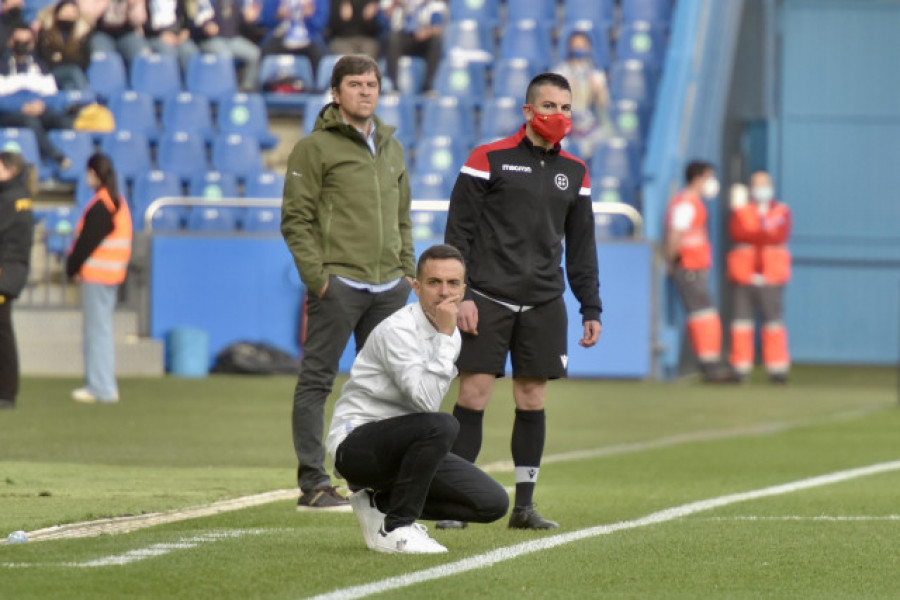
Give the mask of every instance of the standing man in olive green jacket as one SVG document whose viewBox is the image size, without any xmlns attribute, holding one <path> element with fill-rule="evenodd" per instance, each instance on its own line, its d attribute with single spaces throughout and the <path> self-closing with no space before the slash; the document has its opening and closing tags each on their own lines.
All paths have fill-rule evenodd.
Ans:
<svg viewBox="0 0 900 600">
<path fill-rule="evenodd" d="M 333 102 L 321 110 L 313 132 L 298 141 L 289 158 L 285 180 L 281 229 L 308 292 L 308 318 L 304 354 L 294 395 L 293 416 L 293 438 L 298 461 L 299 509 L 350 509 L 348 501 L 335 490 L 323 463 L 324 405 L 332 387 L 341 354 L 353 333 L 358 353 L 376 324 L 406 304 L 415 272 L 410 213 L 410 190 L 402 146 L 393 136 L 394 128 L 383 123 L 374 115 L 380 92 L 381 74 L 376 62 L 366 55 L 346 55 L 337 62 L 330 77 Z"/>
</svg>

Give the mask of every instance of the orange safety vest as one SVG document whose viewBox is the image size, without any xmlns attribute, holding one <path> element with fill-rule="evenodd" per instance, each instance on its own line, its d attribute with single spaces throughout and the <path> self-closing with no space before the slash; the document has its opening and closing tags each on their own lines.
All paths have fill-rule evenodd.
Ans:
<svg viewBox="0 0 900 600">
<path fill-rule="evenodd" d="M 789 208 L 783 203 L 772 201 L 767 212 L 761 216 L 757 204 L 752 202 L 734 211 L 730 217 L 729 230 L 734 245 L 727 255 L 727 273 L 730 280 L 740 285 L 750 285 L 754 283 L 755 275 L 761 275 L 765 285 L 784 285 L 790 278 L 790 269 L 791 257 L 787 245 L 791 224 L 791 216 Z"/>
<path fill-rule="evenodd" d="M 124 281 L 131 254 L 132 240 L 132 224 L 130 212 L 127 204 L 124 199 L 120 198 L 118 211 L 105 188 L 101 188 L 85 209 L 76 227 L 76 236 L 81 234 L 84 224 L 84 215 L 98 202 L 103 202 L 107 210 L 112 214 L 114 229 L 91 254 L 82 266 L 79 275 L 83 281 L 111 285 L 119 284 Z"/>
<path fill-rule="evenodd" d="M 686 270 L 697 270 L 708 269 L 712 263 L 712 252 L 707 230 L 707 211 L 701 198 L 685 190 L 672 197 L 667 209 L 666 218 L 666 231 L 671 232 L 671 221 L 675 208 L 682 203 L 690 203 L 694 208 L 694 215 L 693 220 L 688 230 L 682 232 L 678 249 L 679 255 L 679 265 Z"/>
</svg>

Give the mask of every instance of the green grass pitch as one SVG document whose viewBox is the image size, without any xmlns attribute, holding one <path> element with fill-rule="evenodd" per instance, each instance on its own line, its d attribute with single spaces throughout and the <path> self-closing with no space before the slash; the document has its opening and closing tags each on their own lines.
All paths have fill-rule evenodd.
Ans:
<svg viewBox="0 0 900 600">
<path fill-rule="evenodd" d="M 895 598 L 900 590 L 899 468 L 702 509 L 678 511 L 695 503 L 900 459 L 896 374 L 891 369 L 797 367 L 789 386 L 771 386 L 760 376 L 747 385 L 720 388 L 686 380 L 674 383 L 568 380 L 549 384 L 548 437 L 536 498 L 542 512 L 563 526 L 554 532 L 509 531 L 504 521 L 460 531 L 431 531 L 450 553 L 436 556 L 389 556 L 366 550 L 353 515 L 296 513 L 295 498 L 113 534 L 0 546 L 0 598 L 258 598 L 299 599 L 335 592 L 333 598 L 363 597 L 351 588 L 370 585 L 379 598 Z M 122 403 L 112 406 L 83 406 L 67 399 L 77 380 L 25 379 L 17 410 L 0 412 L 0 534 L 118 516 L 171 511 L 295 486 L 295 466 L 289 424 L 294 378 L 218 376 L 200 380 L 128 379 L 121 381 Z M 514 483 L 507 463 L 513 410 L 508 379 L 499 381 L 486 417 L 484 450 L 479 460 L 506 487 Z M 557 545 L 564 534 L 586 537 Z M 456 392 L 453 387 L 443 408 L 449 410 Z M 641 519 L 657 513 L 664 516 L 650 524 Z"/>
</svg>

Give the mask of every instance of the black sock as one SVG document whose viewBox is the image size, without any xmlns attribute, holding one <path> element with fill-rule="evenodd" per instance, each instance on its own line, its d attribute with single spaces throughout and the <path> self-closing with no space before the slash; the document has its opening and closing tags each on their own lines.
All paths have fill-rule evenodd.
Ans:
<svg viewBox="0 0 900 600">
<path fill-rule="evenodd" d="M 482 443 L 482 426 L 484 411 L 468 409 L 456 404 L 453 410 L 453 415 L 457 420 L 460 426 L 458 434 L 452 447 L 451 452 L 470 462 L 474 463 L 480 451 Z"/>
<path fill-rule="evenodd" d="M 546 430 L 545 410 L 529 411 L 516 409 L 511 444 L 512 455 L 515 468 L 516 491 L 514 503 L 516 507 L 524 507 L 533 504 L 533 496 L 543 452 Z"/>
</svg>

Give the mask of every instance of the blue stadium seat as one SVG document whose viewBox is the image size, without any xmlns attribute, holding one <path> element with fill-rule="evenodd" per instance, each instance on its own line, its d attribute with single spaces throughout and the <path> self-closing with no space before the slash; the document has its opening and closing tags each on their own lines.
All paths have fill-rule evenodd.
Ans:
<svg viewBox="0 0 900 600">
<path fill-rule="evenodd" d="M 557 43 L 557 54 L 561 60 L 567 56 L 569 39 L 573 33 L 578 32 L 586 34 L 591 42 L 593 53 L 592 57 L 595 65 L 602 69 L 607 69 L 611 63 L 609 28 L 604 24 L 586 20 L 580 20 L 573 22 L 569 22 L 563 27 Z"/>
<path fill-rule="evenodd" d="M 450 0 L 449 5 L 449 11 L 452 21 L 475 20 L 483 24 L 487 27 L 495 27 L 499 22 L 499 0 Z"/>
<path fill-rule="evenodd" d="M 331 76 L 334 66 L 343 55 L 337 54 L 325 54 L 320 60 L 316 71 L 315 86 L 315 90 L 323 92 L 331 89 Z"/>
<path fill-rule="evenodd" d="M 20 153 L 27 162 L 39 167 L 42 165 L 42 159 L 36 137 L 34 131 L 28 128 L 4 128 L 0 130 L 0 151 L 6 151 Z"/>
<path fill-rule="evenodd" d="M 202 95 L 188 92 L 181 92 L 167 98 L 163 103 L 162 112 L 162 119 L 163 131 L 169 133 L 179 131 L 202 137 L 205 141 L 211 139 L 213 135 L 213 129 L 209 99 Z"/>
<path fill-rule="evenodd" d="M 665 58 L 666 44 L 666 33 L 662 26 L 654 25 L 646 21 L 639 21 L 622 26 L 616 42 L 616 61 L 638 60 L 649 66 L 657 69 L 662 67 Z"/>
<path fill-rule="evenodd" d="M 296 78 L 303 81 L 307 90 L 311 90 L 315 82 L 311 62 L 306 56 L 289 54 L 275 54 L 264 56 L 261 61 L 258 79 L 260 90 L 268 83 L 289 78 Z"/>
<path fill-rule="evenodd" d="M 192 56 L 189 60 L 185 75 L 185 86 L 187 91 L 206 96 L 214 105 L 226 96 L 233 95 L 237 90 L 237 82 L 233 58 L 222 55 L 210 53 L 199 53 Z"/>
<path fill-rule="evenodd" d="M 447 216 L 447 211 L 416 210 L 412 210 L 410 215 L 412 226 L 412 235 L 415 240 L 433 240 L 436 242 L 441 242 L 446 228 Z"/>
<path fill-rule="evenodd" d="M 375 113 L 386 123 L 396 127 L 395 136 L 405 149 L 410 149 L 416 138 L 416 104 L 409 96 L 393 93 L 386 93 L 381 96 Z"/>
<path fill-rule="evenodd" d="M 157 121 L 155 105 L 152 96 L 144 92 L 139 92 L 131 90 L 125 90 L 109 99 L 109 108 L 115 120 L 117 131 L 129 131 L 144 135 L 151 143 L 155 143 L 160 133 Z"/>
<path fill-rule="evenodd" d="M 185 226 L 187 207 L 175 205 L 166 205 L 158 208 L 154 213 L 151 221 L 153 232 L 175 232 L 182 231 Z"/>
<path fill-rule="evenodd" d="M 210 199 L 233 198 L 239 197 L 236 177 L 231 173 L 215 171 L 205 171 L 194 174 L 189 183 L 189 196 L 193 197 Z"/>
<path fill-rule="evenodd" d="M 537 71 L 545 71 L 549 66 L 552 58 L 551 31 L 544 23 L 533 20 L 526 20 L 511 23 L 504 28 L 501 41 L 500 58 L 523 58 L 528 60 Z M 529 4 L 524 1 L 516 4 Z"/>
<path fill-rule="evenodd" d="M 179 197 L 183 195 L 182 185 L 178 175 L 166 171 L 156 170 L 151 170 L 137 177 L 134 183 L 132 196 L 132 214 L 134 231 L 142 231 L 144 226 L 144 215 L 150 204 L 157 199 L 167 197 Z"/>
<path fill-rule="evenodd" d="M 596 202 L 620 202 L 625 203 L 637 208 L 636 190 L 634 185 L 611 176 L 606 176 L 591 180 L 592 200 Z"/>
<path fill-rule="evenodd" d="M 422 138 L 417 144 L 415 152 L 415 173 L 438 173 L 448 177 L 454 177 L 465 161 L 467 149 L 462 146 L 455 137 L 445 136 L 433 136 Z"/>
<path fill-rule="evenodd" d="M 330 91 L 323 94 L 310 95 L 307 98 L 304 109 L 303 122 L 303 130 L 304 134 L 308 134 L 312 132 L 319 113 L 324 106 L 332 101 L 332 96 Z"/>
<path fill-rule="evenodd" d="M 80 107 L 92 103 L 98 102 L 98 97 L 96 93 L 89 89 L 84 90 L 76 89 L 71 89 L 67 90 L 61 90 L 57 93 L 57 97 L 55 105 L 58 109 L 64 110 L 73 107 Z"/>
<path fill-rule="evenodd" d="M 476 138 L 475 125 L 475 111 L 473 107 L 466 99 L 449 96 L 427 98 L 424 104 L 422 122 L 422 136 L 450 136 L 463 144 L 472 144 Z"/>
<path fill-rule="evenodd" d="M 461 21 L 452 21 L 446 25 L 443 35 L 443 53 L 445 57 L 457 58 L 477 62 L 491 62 L 494 57 L 494 47 L 492 30 L 490 26 L 476 20 L 465 20 Z"/>
<path fill-rule="evenodd" d="M 548 23 L 554 23 L 556 19 L 556 0 L 519 0 L 507 2 L 507 23 L 512 24 L 523 21 L 531 20 Z"/>
<path fill-rule="evenodd" d="M 160 103 L 167 97 L 182 91 L 181 77 L 178 63 L 174 54 L 138 54 L 132 59 L 130 75 L 131 89 L 149 94 L 155 101 Z"/>
<path fill-rule="evenodd" d="M 397 82 L 393 82 L 395 90 L 405 95 L 414 95 L 422 93 L 425 84 L 426 64 L 425 59 L 415 56 L 401 56 L 398 62 Z"/>
<path fill-rule="evenodd" d="M 583 20 L 590 21 L 597 25 L 608 28 L 614 23 L 615 17 L 615 0 L 564 0 L 564 14 L 566 23 L 572 23 Z"/>
<path fill-rule="evenodd" d="M 237 232 L 239 220 L 238 218 L 240 210 L 236 207 L 224 207 L 216 206 L 213 202 L 208 205 L 190 207 L 187 225 L 189 231 L 222 232 Z"/>
<path fill-rule="evenodd" d="M 75 207 L 65 206 L 51 209 L 45 213 L 44 224 L 46 235 L 46 248 L 48 253 L 62 257 L 66 255 L 70 249 L 75 227 L 80 216 L 80 211 Z"/>
<path fill-rule="evenodd" d="M 281 211 L 279 207 L 263 206 L 252 206 L 245 208 L 241 219 L 242 225 L 242 229 L 246 232 L 271 233 L 280 233 L 281 215 Z"/>
<path fill-rule="evenodd" d="M 643 107 L 652 107 L 655 103 L 656 85 L 654 72 L 641 62 L 632 60 L 633 61 L 618 62 L 614 63 L 610 71 L 610 95 L 612 99 L 617 100 L 625 99 L 634 101 Z"/>
<path fill-rule="evenodd" d="M 632 237 L 634 233 L 634 227 L 632 221 L 626 216 L 619 214 L 607 214 L 601 213 L 595 215 L 595 238 L 598 240 L 606 240 Z"/>
<path fill-rule="evenodd" d="M 410 178 L 411 194 L 413 200 L 448 200 L 455 180 L 455 174 L 451 174 L 434 172 L 417 172 Z"/>
<path fill-rule="evenodd" d="M 87 160 L 93 154 L 94 146 L 91 134 L 85 131 L 65 130 L 50 130 L 48 133 L 51 144 L 70 159 L 72 163 L 68 169 L 62 170 L 57 168 L 56 176 L 60 181 L 74 182 L 85 172 Z"/>
<path fill-rule="evenodd" d="M 263 169 L 261 153 L 259 143 L 253 138 L 236 134 L 220 134 L 213 140 L 212 149 L 212 166 L 214 170 L 232 173 L 237 177 L 239 181 L 244 181 L 259 174 Z"/>
<path fill-rule="evenodd" d="M 152 162 L 148 138 L 143 134 L 138 132 L 124 131 L 117 131 L 105 137 L 101 143 L 101 150 L 113 159 L 118 174 L 130 182 L 134 181 L 141 174 L 152 169 Z"/>
<path fill-rule="evenodd" d="M 539 71 L 527 59 L 519 58 L 499 59 L 494 69 L 492 86 L 494 97 L 508 96 L 512 95 L 517 98 L 521 98 L 524 103 L 525 92 L 530 81 Z"/>
<path fill-rule="evenodd" d="M 208 171 L 205 141 L 197 135 L 179 131 L 167 131 L 160 137 L 157 154 L 157 165 L 161 170 L 173 173 L 180 177 L 183 182 L 188 182 L 195 173 Z"/>
<path fill-rule="evenodd" d="M 251 198 L 282 198 L 283 194 L 285 178 L 284 175 L 269 171 L 259 173 L 257 176 L 248 179 L 245 185 L 244 193 L 244 197 Z"/>
<path fill-rule="evenodd" d="M 120 54 L 114 52 L 110 53 L 104 52 L 93 52 L 87 71 L 87 77 L 90 89 L 96 94 L 101 101 L 106 102 L 111 98 L 117 95 L 128 87 L 124 62 Z"/>
<path fill-rule="evenodd" d="M 671 20 L 672 12 L 672 0 L 621 0 L 622 6 L 622 20 L 625 25 L 636 21 L 648 21 L 652 23 L 668 26 Z"/>
<path fill-rule="evenodd" d="M 609 109 L 609 116 L 617 135 L 628 140 L 643 146 L 649 130 L 649 120 L 648 111 L 642 109 L 638 103 L 632 100 L 619 100 L 612 103 Z"/>
<path fill-rule="evenodd" d="M 601 179 L 605 177 L 614 177 L 625 184 L 630 185 L 638 185 L 640 178 L 640 157 L 638 148 L 633 144 L 629 144 L 627 140 L 616 137 L 603 142 L 596 147 L 590 166 L 591 179 Z"/>
<path fill-rule="evenodd" d="M 487 84 L 486 70 L 483 65 L 450 58 L 445 58 L 439 65 L 435 79 L 435 88 L 440 96 L 453 96 L 469 100 L 474 104 L 478 104 L 485 95 Z"/>
<path fill-rule="evenodd" d="M 269 125 L 268 116 L 263 98 L 260 94 L 237 93 L 221 98 L 217 113 L 217 124 L 219 133 L 233 133 L 255 137 L 263 149 L 269 149 L 277 146 L 278 138 L 269 131 Z"/>
<path fill-rule="evenodd" d="M 494 140 L 510 136 L 516 132 L 524 123 L 524 118 L 521 107 L 522 102 L 513 97 L 506 96 L 493 98 L 486 103 L 482 114 L 482 126 L 481 136 L 482 140 Z"/>
</svg>

